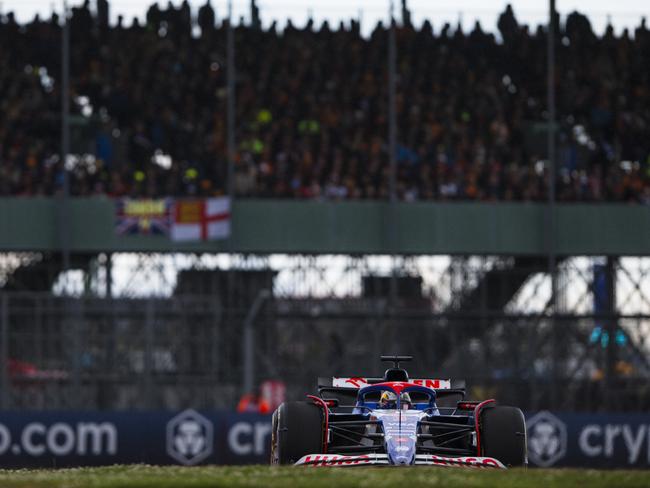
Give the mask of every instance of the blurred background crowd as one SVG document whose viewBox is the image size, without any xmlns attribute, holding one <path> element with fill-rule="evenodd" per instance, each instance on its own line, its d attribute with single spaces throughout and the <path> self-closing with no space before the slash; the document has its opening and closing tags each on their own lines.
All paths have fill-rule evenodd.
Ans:
<svg viewBox="0 0 650 488">
<path fill-rule="evenodd" d="M 109 24 L 109 3 L 100 0 L 92 13 L 87 3 L 72 10 L 71 24 L 72 156 L 67 160 L 72 195 L 149 196 L 218 195 L 227 187 L 226 115 L 226 23 L 208 3 L 194 12 L 187 3 L 162 9 L 153 4 L 143 22 Z M 387 55 L 389 28 L 379 23 L 369 37 L 362 36 L 356 20 L 341 25 L 262 26 L 254 14 L 250 22 L 239 21 L 235 29 L 237 154 L 235 168 L 235 195 L 242 197 L 333 199 L 388 199 L 389 188 Z M 510 6 L 500 16 L 497 33 L 485 32 L 478 23 L 470 33 L 449 25 L 435 32 L 428 22 L 414 27 L 406 14 L 397 24 L 397 190 L 400 200 L 484 200 L 539 201 L 547 198 L 548 168 L 546 161 L 547 116 L 546 38 L 544 30 L 520 24 Z M 650 203 L 650 33 L 643 18 L 634 32 L 595 34 L 586 16 L 575 13 L 556 21 L 557 149 L 557 200 L 562 201 L 612 201 Z M 20 25 L 10 12 L 0 18 L 0 195 L 51 195 L 59 192 L 63 181 L 60 153 L 60 120 L 61 26 L 57 15 Z"/>
</svg>

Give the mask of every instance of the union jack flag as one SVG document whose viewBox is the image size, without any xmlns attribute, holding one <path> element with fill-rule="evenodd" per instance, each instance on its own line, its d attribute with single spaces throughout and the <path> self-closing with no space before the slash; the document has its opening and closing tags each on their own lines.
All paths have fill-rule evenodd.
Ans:
<svg viewBox="0 0 650 488">
<path fill-rule="evenodd" d="M 116 219 L 115 230 L 117 235 L 160 235 L 169 236 L 171 227 L 173 199 L 120 199 L 116 201 Z"/>
</svg>

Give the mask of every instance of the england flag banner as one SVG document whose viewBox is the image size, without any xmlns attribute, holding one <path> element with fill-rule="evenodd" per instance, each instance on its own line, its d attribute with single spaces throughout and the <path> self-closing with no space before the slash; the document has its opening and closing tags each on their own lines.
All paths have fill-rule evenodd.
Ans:
<svg viewBox="0 0 650 488">
<path fill-rule="evenodd" d="M 199 241 L 225 239 L 229 237 L 231 232 L 230 217 L 230 199 L 226 197 L 197 200 L 176 200 L 173 213 L 174 217 L 171 232 L 171 240 L 176 241 Z"/>
</svg>

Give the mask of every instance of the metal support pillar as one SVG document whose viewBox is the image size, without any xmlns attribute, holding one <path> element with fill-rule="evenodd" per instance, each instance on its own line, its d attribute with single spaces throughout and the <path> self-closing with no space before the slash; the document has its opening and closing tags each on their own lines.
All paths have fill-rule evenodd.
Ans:
<svg viewBox="0 0 650 488">
<path fill-rule="evenodd" d="M 113 268 L 113 253 L 109 252 L 105 254 L 106 258 L 105 264 L 106 282 L 106 288 L 105 292 L 106 294 L 106 298 L 111 299 L 113 295 L 113 278 L 112 274 Z"/>
<path fill-rule="evenodd" d="M 68 223 L 68 200 L 70 192 L 69 183 L 69 175 L 66 166 L 68 156 L 70 152 L 69 104 L 70 82 L 69 83 L 70 60 L 70 43 L 69 14 L 67 1 L 63 1 L 63 20 L 62 31 L 61 96 L 62 109 L 61 116 L 61 169 L 63 178 L 62 189 L 61 202 L 59 206 L 59 220 L 58 224 L 62 258 L 63 272 L 70 270 L 70 249 Z"/>
<path fill-rule="evenodd" d="M 266 289 L 261 289 L 256 297 L 244 321 L 243 338 L 243 394 L 248 394 L 253 393 L 255 382 L 255 362 L 254 358 L 255 352 L 255 336 L 254 323 L 264 303 L 271 295 L 270 291 Z"/>
<path fill-rule="evenodd" d="M 395 217 L 394 207 L 397 200 L 396 176 L 397 166 L 396 154 L 397 150 L 396 78 L 396 38 L 394 12 L 394 5 L 392 0 L 391 0 L 389 16 L 390 20 L 388 47 L 388 106 L 389 130 L 388 137 L 389 163 L 390 167 L 389 174 L 389 203 L 388 211 L 389 218 L 385 220 L 390 247 L 394 246 L 394 239 Z M 391 276 L 389 294 L 389 302 L 392 308 L 395 306 L 397 298 L 396 256 L 391 256 Z"/>
<path fill-rule="evenodd" d="M 228 165 L 227 170 L 227 187 L 228 196 L 232 199 L 235 193 L 234 182 L 234 168 L 236 151 L 235 126 L 236 122 L 235 117 L 236 104 L 235 59 L 235 43 L 233 25 L 232 0 L 230 0 L 228 4 L 227 52 L 227 153 L 227 161 Z"/>
<path fill-rule="evenodd" d="M 548 132 L 548 193 L 547 216 L 547 241 L 548 271 L 551 281 L 551 295 L 549 304 L 551 315 L 551 322 L 553 341 L 552 370 L 552 398 L 553 406 L 557 407 L 559 374 L 559 337 L 558 324 L 556 319 L 557 311 L 557 261 L 555 245 L 556 234 L 555 229 L 555 202 L 556 198 L 555 191 L 556 170 L 555 163 L 555 121 L 556 117 L 555 94 L 555 0 L 549 0 L 549 15 L 547 39 L 547 76 Z"/>
<path fill-rule="evenodd" d="M 396 42 L 395 23 L 393 11 L 393 2 L 391 0 L 390 5 L 390 20 L 388 50 L 388 107 L 389 129 L 388 137 L 390 173 L 389 188 L 389 197 L 391 202 L 397 201 L 396 184 L 396 175 L 397 163 L 396 159 L 397 143 L 396 84 Z"/>
<path fill-rule="evenodd" d="M 618 395 L 614 393 L 616 376 L 617 350 L 616 336 L 618 327 L 616 316 L 616 264 L 617 258 L 612 256 L 607 256 L 605 267 L 605 284 L 607 296 L 606 302 L 607 310 L 607 315 L 605 323 L 605 332 L 607 339 L 607 343 L 605 348 L 604 385 L 606 404 L 608 411 L 616 407 L 615 402 Z"/>
</svg>

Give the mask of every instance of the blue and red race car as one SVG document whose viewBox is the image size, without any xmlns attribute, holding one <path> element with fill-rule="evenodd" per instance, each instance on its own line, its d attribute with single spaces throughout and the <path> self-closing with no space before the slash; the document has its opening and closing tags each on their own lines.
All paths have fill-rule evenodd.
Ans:
<svg viewBox="0 0 650 488">
<path fill-rule="evenodd" d="M 465 400 L 464 382 L 432 379 L 410 379 L 406 370 L 399 367 L 399 363 L 411 360 L 411 356 L 381 356 L 382 361 L 391 361 L 395 364 L 386 371 L 383 378 L 319 378 L 319 391 L 317 396 L 308 395 L 307 401 L 283 403 L 273 414 L 271 464 L 287 464 L 319 466 L 420 465 L 502 468 L 527 465 L 527 442 L 524 416 L 519 408 L 497 405 L 493 399 L 478 402 Z"/>
</svg>

